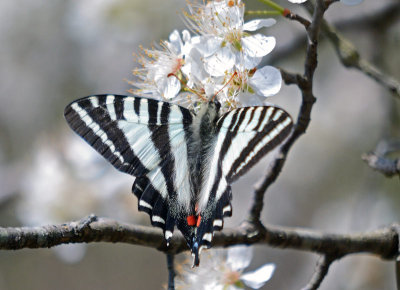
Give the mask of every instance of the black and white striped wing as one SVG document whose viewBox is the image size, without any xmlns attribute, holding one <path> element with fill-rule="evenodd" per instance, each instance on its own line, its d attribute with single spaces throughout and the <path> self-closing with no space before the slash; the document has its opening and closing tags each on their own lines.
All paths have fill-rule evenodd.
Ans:
<svg viewBox="0 0 400 290">
<path fill-rule="evenodd" d="M 257 162 L 264 156 L 282 142 L 289 134 L 292 127 L 292 120 L 288 113 L 279 108 L 271 106 L 260 106 L 258 107 L 244 107 L 233 110 L 221 116 L 217 122 L 217 133 L 214 147 L 210 157 L 208 175 L 200 193 L 199 204 L 199 210 L 202 214 L 202 222 L 197 232 L 199 246 L 210 247 L 212 236 L 213 231 L 222 229 L 223 223 L 223 217 L 231 215 L 231 189 L 230 184 L 236 180 L 245 173 Z"/>
<path fill-rule="evenodd" d="M 147 212 L 151 217 L 152 224 L 164 230 L 167 240 L 171 237 L 175 223 L 175 217 L 171 215 L 171 202 L 178 203 L 179 207 L 188 209 L 190 205 L 190 195 L 189 172 L 187 160 L 187 136 L 193 117 L 189 110 L 172 104 L 156 100 L 136 97 L 115 95 L 98 95 L 80 99 L 67 106 L 65 110 L 65 118 L 72 129 L 85 140 L 116 168 L 121 171 L 137 177 L 132 189 L 134 194 L 138 197 L 139 210 Z"/>
<path fill-rule="evenodd" d="M 226 114 L 219 119 L 217 124 L 220 134 L 225 135 L 225 139 L 220 148 L 223 155 L 220 159 L 222 167 L 222 173 L 227 179 L 228 183 L 232 183 L 244 174 L 264 156 L 282 142 L 289 134 L 292 127 L 292 120 L 289 114 L 280 108 L 272 106 L 260 106 L 256 107 L 247 107 L 234 110 Z"/>
</svg>

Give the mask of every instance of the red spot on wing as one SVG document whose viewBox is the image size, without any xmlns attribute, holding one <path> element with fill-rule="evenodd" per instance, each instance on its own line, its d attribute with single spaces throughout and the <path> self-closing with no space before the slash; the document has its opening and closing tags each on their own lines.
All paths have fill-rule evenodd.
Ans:
<svg viewBox="0 0 400 290">
<path fill-rule="evenodd" d="M 187 224 L 190 226 L 195 226 L 196 224 L 196 220 L 197 220 L 195 216 L 193 215 L 189 216 L 187 218 Z"/>
<path fill-rule="evenodd" d="M 201 220 L 201 216 L 199 216 L 201 215 L 197 216 L 192 215 L 187 217 L 187 224 L 190 226 L 194 226 L 199 227 Z"/>
<path fill-rule="evenodd" d="M 201 217 L 200 214 L 197 218 L 196 228 L 197 227 L 199 227 L 201 221 Z"/>
</svg>

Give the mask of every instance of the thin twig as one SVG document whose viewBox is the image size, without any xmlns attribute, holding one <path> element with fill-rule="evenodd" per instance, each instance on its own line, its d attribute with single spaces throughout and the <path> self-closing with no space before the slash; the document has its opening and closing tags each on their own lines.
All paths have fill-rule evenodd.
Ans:
<svg viewBox="0 0 400 290">
<path fill-rule="evenodd" d="M 167 260 L 167 267 L 169 275 L 168 276 L 168 290 L 175 290 L 175 284 L 174 280 L 176 275 L 174 267 L 174 254 L 166 254 Z"/>
<path fill-rule="evenodd" d="M 382 173 L 383 174 L 388 177 L 392 177 L 396 175 L 400 175 L 400 158 L 396 159 L 392 159 L 387 157 L 388 154 L 395 152 L 400 152 L 400 141 L 396 140 L 381 140 L 377 145 L 373 152 L 363 154 L 361 157 L 371 168 Z"/>
<path fill-rule="evenodd" d="M 340 60 L 345 67 L 358 69 L 366 75 L 370 77 L 380 84 L 385 87 L 398 98 L 400 97 L 400 83 L 396 80 L 390 76 L 384 73 L 378 68 L 367 60 L 361 57 L 360 54 L 351 42 L 348 40 L 333 27 L 324 20 L 322 28 L 324 33 L 333 45 L 338 56 Z"/>
<path fill-rule="evenodd" d="M 311 22 L 305 18 L 299 15 L 294 13 L 291 11 L 287 9 L 286 8 L 283 15 L 287 18 L 291 20 L 296 21 L 303 25 L 306 29 L 310 26 Z"/>
<path fill-rule="evenodd" d="M 256 186 L 254 194 L 254 199 L 249 218 L 252 222 L 256 223 L 259 221 L 263 205 L 263 201 L 265 193 L 268 188 L 278 177 L 283 167 L 291 147 L 300 136 L 305 133 L 310 121 L 312 107 L 316 99 L 313 94 L 312 90 L 313 84 L 313 77 L 317 64 L 317 50 L 320 27 L 326 7 L 323 1 L 319 0 L 313 16 L 311 24 L 307 28 L 307 35 L 308 39 L 305 64 L 304 72 L 303 76 L 288 73 L 282 69 L 284 80 L 289 84 L 296 83 L 301 90 L 302 96 L 302 102 L 297 121 L 291 134 L 281 146 L 278 157 L 274 160 L 270 169 L 262 181 Z"/>
<path fill-rule="evenodd" d="M 396 281 L 397 289 L 399 290 L 400 288 L 400 239 L 399 237 L 398 244 L 398 255 L 395 262 L 395 269 Z M 400 238 L 400 225 L 393 225 L 393 227 L 392 227 L 395 232 L 397 232 L 397 233 Z"/>
<path fill-rule="evenodd" d="M 314 273 L 309 282 L 306 286 L 301 289 L 304 290 L 315 290 L 319 288 L 322 282 L 326 276 L 328 272 L 330 266 L 334 260 L 330 257 L 325 255 L 318 260 L 316 268 Z"/>
<path fill-rule="evenodd" d="M 353 44 L 340 33 L 331 25 L 326 21 L 326 20 L 322 20 L 321 28 L 325 36 L 330 40 L 334 47 L 337 55 L 339 59 L 345 67 L 349 68 L 353 68 L 357 69 L 373 79 L 380 84 L 389 90 L 395 97 L 400 98 L 400 82 L 388 75 L 383 72 L 378 68 L 367 60 L 362 58 L 360 54 Z M 314 7 L 310 1 L 309 1 L 304 5 L 310 13 L 314 13 Z M 375 23 L 376 21 L 375 17 L 374 19 Z M 387 11 L 384 12 L 388 13 Z"/>
<path fill-rule="evenodd" d="M 362 155 L 362 159 L 373 169 L 380 172 L 386 176 L 388 177 L 392 177 L 396 175 L 400 175 L 400 159 L 394 159 L 394 160 L 380 156 L 379 156 L 374 153 L 367 153 Z"/>
</svg>

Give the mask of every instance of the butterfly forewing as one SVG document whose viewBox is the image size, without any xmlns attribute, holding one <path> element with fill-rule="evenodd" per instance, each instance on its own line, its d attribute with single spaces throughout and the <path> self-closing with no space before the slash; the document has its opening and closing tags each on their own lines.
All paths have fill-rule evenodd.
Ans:
<svg viewBox="0 0 400 290">
<path fill-rule="evenodd" d="M 76 101 L 67 106 L 65 110 L 65 117 L 71 128 L 85 140 L 119 170 L 128 173 L 137 177 L 132 189 L 135 194 L 139 199 L 139 209 L 150 214 L 152 224 L 165 230 L 168 229 L 172 232 L 174 225 L 174 219 L 169 217 L 171 205 L 168 201 L 174 201 L 177 208 L 188 208 L 190 203 L 190 187 L 188 175 L 189 171 L 187 160 L 187 139 L 189 127 L 192 122 L 192 115 L 187 109 L 164 102 L 143 98 L 114 95 L 98 95 L 84 98 Z"/>
</svg>

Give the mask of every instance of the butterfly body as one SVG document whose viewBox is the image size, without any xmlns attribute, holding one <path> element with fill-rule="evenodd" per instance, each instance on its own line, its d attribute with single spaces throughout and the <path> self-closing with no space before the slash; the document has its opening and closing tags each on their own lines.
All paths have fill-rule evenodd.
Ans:
<svg viewBox="0 0 400 290">
<path fill-rule="evenodd" d="M 162 228 L 167 244 L 170 242 L 175 226 L 182 232 L 194 257 L 194 265 L 199 265 L 199 254 L 203 248 L 210 248 L 214 231 L 223 229 L 223 218 L 232 215 L 231 201 L 232 195 L 230 184 L 246 172 L 263 156 L 274 148 L 289 134 L 292 124 L 290 116 L 283 110 L 272 106 L 239 108 L 223 114 L 220 113 L 220 104 L 212 102 L 203 104 L 198 113 L 194 114 L 185 108 L 165 102 L 145 98 L 113 95 L 98 95 L 80 99 L 67 106 L 65 110 L 65 117 L 71 128 L 109 161 L 117 169 L 136 177 L 132 190 L 138 198 L 138 208 L 150 215 L 152 225 Z"/>
</svg>

